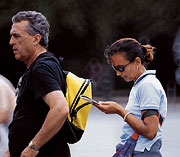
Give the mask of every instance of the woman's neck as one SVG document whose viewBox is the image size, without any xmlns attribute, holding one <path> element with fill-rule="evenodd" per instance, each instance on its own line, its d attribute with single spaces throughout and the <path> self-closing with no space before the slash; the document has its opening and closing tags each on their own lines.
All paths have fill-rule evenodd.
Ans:
<svg viewBox="0 0 180 157">
<path fill-rule="evenodd" d="M 138 78 L 145 72 L 147 71 L 145 67 L 142 65 L 139 67 L 137 67 L 137 74 L 134 80 L 134 84 Z"/>
</svg>

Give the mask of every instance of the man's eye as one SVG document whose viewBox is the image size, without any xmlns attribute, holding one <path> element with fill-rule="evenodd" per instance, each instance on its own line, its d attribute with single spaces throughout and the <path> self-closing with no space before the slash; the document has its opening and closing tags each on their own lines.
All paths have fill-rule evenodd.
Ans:
<svg viewBox="0 0 180 157">
<path fill-rule="evenodd" d="M 18 35 L 14 35 L 15 38 L 21 37 Z"/>
<path fill-rule="evenodd" d="M 13 34 L 11 35 L 15 38 L 19 38 L 21 36 L 17 34 Z"/>
</svg>

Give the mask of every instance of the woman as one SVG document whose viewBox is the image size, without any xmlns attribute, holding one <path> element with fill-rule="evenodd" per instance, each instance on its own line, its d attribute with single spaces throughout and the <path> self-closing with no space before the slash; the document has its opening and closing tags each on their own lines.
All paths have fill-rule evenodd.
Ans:
<svg viewBox="0 0 180 157">
<path fill-rule="evenodd" d="M 125 144 L 127 140 L 131 137 L 134 131 L 139 134 L 139 136 L 134 152 L 134 157 L 148 157 L 146 156 L 161 157 L 160 151 L 162 140 L 161 127 L 159 124 L 159 119 L 157 115 L 151 114 L 143 119 L 145 120 L 141 119 L 143 114 L 150 111 L 159 111 L 164 121 L 167 113 L 167 100 L 165 92 L 161 84 L 155 75 L 155 70 L 146 70 L 146 65 L 152 61 L 155 48 L 150 45 L 142 45 L 134 39 L 130 38 L 124 38 L 119 40 L 112 44 L 109 48 L 105 50 L 105 56 L 108 62 L 116 72 L 116 75 L 121 77 L 127 82 L 133 81 L 134 85 L 131 89 L 128 102 L 125 109 L 120 105 L 115 102 L 107 101 L 109 102 L 100 102 L 99 101 L 100 105 L 94 105 L 102 111 L 109 114 L 118 114 L 124 119 L 125 123 L 123 127 L 123 133 L 121 136 L 121 143 L 117 146 L 117 150 L 123 145 Z"/>
<path fill-rule="evenodd" d="M 0 75 L 0 157 L 2 157 L 6 150 L 7 150 L 8 146 L 8 126 L 11 121 L 12 117 L 12 114 L 16 103 L 15 100 L 15 89 L 11 82 L 6 78 L 2 75 Z"/>
</svg>

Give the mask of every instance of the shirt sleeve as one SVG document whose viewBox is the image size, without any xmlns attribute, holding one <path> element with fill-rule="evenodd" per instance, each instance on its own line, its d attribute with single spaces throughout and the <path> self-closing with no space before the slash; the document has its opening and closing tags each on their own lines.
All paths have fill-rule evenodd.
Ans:
<svg viewBox="0 0 180 157">
<path fill-rule="evenodd" d="M 37 98 L 45 95 L 53 91 L 60 90 L 61 90 L 61 85 L 62 81 L 58 79 L 60 78 L 57 76 L 61 74 L 58 73 L 58 67 L 54 64 L 51 61 L 51 64 L 40 64 L 36 65 L 33 69 L 32 75 L 33 79 L 33 86 L 35 93 L 35 98 Z"/>
<path fill-rule="evenodd" d="M 140 110 L 152 109 L 159 110 L 160 100 L 160 91 L 151 83 L 143 83 L 145 84 L 141 84 L 143 85 L 139 88 L 137 96 L 139 101 L 140 106 Z"/>
<path fill-rule="evenodd" d="M 9 92 L 8 94 L 9 90 L 7 84 L 1 81 L 0 82 L 0 110 L 4 110 L 4 111 L 9 109 Z"/>
</svg>

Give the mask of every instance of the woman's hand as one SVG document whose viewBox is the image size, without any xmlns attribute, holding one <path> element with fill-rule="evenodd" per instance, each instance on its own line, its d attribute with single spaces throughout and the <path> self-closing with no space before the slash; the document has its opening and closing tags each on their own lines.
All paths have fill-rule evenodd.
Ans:
<svg viewBox="0 0 180 157">
<path fill-rule="evenodd" d="M 107 114 L 119 114 L 122 115 L 120 113 L 125 109 L 117 103 L 112 101 L 108 101 L 104 102 L 105 101 L 100 101 L 99 104 L 101 105 L 94 104 L 94 106 L 95 106 L 103 112 Z"/>
<path fill-rule="evenodd" d="M 128 114 L 127 118 L 126 116 L 126 121 L 133 129 L 134 130 L 139 134 L 151 140 L 156 136 L 158 130 L 158 126 L 159 120 L 156 115 L 152 115 L 147 117 L 143 120 L 140 119 L 136 117 L 131 114 Z M 105 113 L 108 114 L 117 114 L 121 116 L 123 119 L 127 112 L 122 106 L 117 103 L 112 101 L 108 101 L 104 102 L 105 101 L 99 101 L 99 105 L 97 104 L 92 104 L 95 106 L 100 110 Z M 142 114 L 145 112 L 144 110 Z"/>
</svg>

